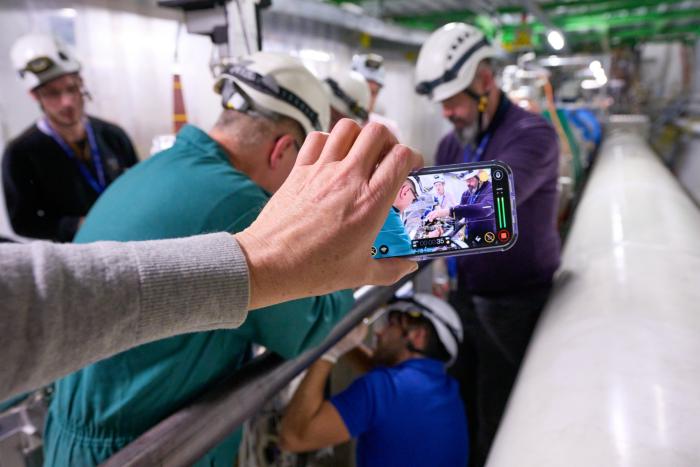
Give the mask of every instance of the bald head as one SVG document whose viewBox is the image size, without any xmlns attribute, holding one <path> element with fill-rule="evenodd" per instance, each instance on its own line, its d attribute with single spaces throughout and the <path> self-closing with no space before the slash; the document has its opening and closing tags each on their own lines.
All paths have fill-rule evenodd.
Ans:
<svg viewBox="0 0 700 467">
<path fill-rule="evenodd" d="M 305 135 L 302 126 L 293 119 L 283 116 L 274 118 L 258 115 L 252 115 L 228 109 L 222 112 L 214 126 L 208 135 L 222 146 L 226 152 L 232 165 L 249 177 L 268 192 L 274 193 L 284 181 L 293 167 L 297 152 L 303 143 Z"/>
</svg>

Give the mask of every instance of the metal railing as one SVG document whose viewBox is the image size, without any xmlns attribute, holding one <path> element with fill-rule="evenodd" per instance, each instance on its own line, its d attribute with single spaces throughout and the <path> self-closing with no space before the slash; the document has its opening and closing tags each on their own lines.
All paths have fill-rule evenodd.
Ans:
<svg viewBox="0 0 700 467">
<path fill-rule="evenodd" d="M 355 291 L 355 305 L 335 327 L 322 343 L 291 360 L 285 360 L 273 352 L 266 352 L 250 362 L 192 403 L 160 422 L 106 461 L 103 466 L 186 466 L 192 464 L 241 426 L 283 388 L 365 318 L 388 301 L 398 289 L 418 274 L 421 270 L 388 287 L 367 286 Z"/>
</svg>

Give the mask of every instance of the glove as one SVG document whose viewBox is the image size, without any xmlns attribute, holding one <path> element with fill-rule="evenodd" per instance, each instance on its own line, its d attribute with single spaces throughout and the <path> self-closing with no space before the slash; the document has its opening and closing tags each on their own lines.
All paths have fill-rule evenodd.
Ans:
<svg viewBox="0 0 700 467">
<path fill-rule="evenodd" d="M 352 330 L 342 339 L 327 351 L 321 358 L 321 359 L 329 362 L 335 364 L 340 357 L 361 344 L 365 338 L 368 330 L 368 326 L 364 324 L 361 324 Z"/>
</svg>

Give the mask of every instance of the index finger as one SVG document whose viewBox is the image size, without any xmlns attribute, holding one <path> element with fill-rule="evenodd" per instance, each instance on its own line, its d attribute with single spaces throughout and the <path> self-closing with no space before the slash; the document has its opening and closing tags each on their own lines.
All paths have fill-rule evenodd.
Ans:
<svg viewBox="0 0 700 467">
<path fill-rule="evenodd" d="M 404 182 L 411 171 L 421 168 L 423 165 L 423 159 L 420 154 L 403 145 L 397 144 L 392 147 L 387 156 L 383 158 L 372 175 L 369 181 L 371 189 L 377 192 L 382 200 L 389 200 L 389 205 L 392 203 L 401 186 Z"/>
<path fill-rule="evenodd" d="M 377 166 L 398 142 L 393 134 L 383 125 L 376 123 L 368 123 L 360 132 L 346 157 L 347 163 L 358 167 L 362 174 L 364 179 L 368 179 Z"/>
</svg>

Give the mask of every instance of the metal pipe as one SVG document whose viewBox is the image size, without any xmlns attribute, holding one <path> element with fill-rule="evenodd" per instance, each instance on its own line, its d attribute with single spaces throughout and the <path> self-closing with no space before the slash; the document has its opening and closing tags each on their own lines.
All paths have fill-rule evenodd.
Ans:
<svg viewBox="0 0 700 467">
<path fill-rule="evenodd" d="M 527 467 L 570 466 L 700 466 L 698 443 L 700 428 L 700 316 L 698 305 L 700 301 L 700 211 L 633 127 L 609 136 L 603 145 L 578 208 L 562 259 L 561 273 L 535 333 L 488 461 L 488 467 L 514 466 Z"/>
<path fill-rule="evenodd" d="M 263 14 L 277 14 L 308 19 L 353 31 L 361 31 L 375 38 L 416 47 L 420 47 L 430 35 L 426 32 L 399 26 L 385 22 L 380 19 L 364 14 L 357 14 L 338 7 L 313 0 L 275 0 L 270 9 Z"/>
<path fill-rule="evenodd" d="M 135 440 L 105 462 L 103 466 L 187 466 L 192 464 L 241 426 L 245 421 L 260 410 L 263 405 L 358 324 L 362 319 L 387 302 L 400 287 L 421 271 L 415 273 L 388 287 L 363 287 L 355 293 L 355 305 L 350 311 L 334 328 L 324 341 L 316 347 L 308 350 L 294 359 L 286 361 L 276 354 L 268 352 L 255 359 L 205 394 L 197 401 L 168 417 Z M 428 264 L 423 263 L 421 270 Z"/>
</svg>

